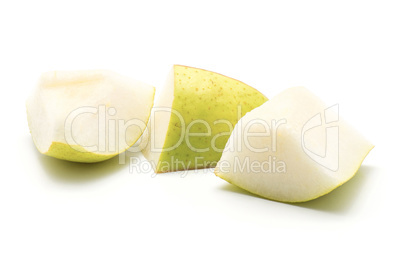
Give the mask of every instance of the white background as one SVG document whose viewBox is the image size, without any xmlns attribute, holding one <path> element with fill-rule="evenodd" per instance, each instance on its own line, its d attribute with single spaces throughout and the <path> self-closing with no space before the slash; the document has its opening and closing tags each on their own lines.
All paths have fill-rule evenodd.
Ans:
<svg viewBox="0 0 402 276">
<path fill-rule="evenodd" d="M 402 43 L 401 37 L 402 17 L 398 1 L 117 1 L 37 1 L 2 1 L 0 5 L 0 58 L 1 118 L 0 243 L 0 275 L 316 275 L 401 275 L 401 194 L 400 174 Z M 34 146 L 26 123 L 25 101 L 41 72 L 52 70 L 85 69 L 109 69 L 156 86 L 158 94 L 172 64 L 182 64 L 212 70 L 238 79 L 258 89 L 270 98 L 286 88 L 297 85 L 304 85 L 329 104 L 340 103 L 340 115 L 354 125 L 376 146 L 366 159 L 358 173 L 351 181 L 326 196 L 304 204 L 283 204 L 253 196 L 218 178 L 209 170 L 190 172 L 183 178 L 179 172 L 154 176 L 150 173 L 130 172 L 130 164 L 118 165 L 118 157 L 102 163 L 86 165 L 60 161 L 40 155 Z"/>
</svg>

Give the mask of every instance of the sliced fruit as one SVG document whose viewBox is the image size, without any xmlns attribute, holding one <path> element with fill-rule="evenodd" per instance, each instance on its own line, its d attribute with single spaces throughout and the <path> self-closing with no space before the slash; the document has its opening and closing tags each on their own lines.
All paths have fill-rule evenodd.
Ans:
<svg viewBox="0 0 402 276">
<path fill-rule="evenodd" d="M 147 84 L 122 76 L 110 71 L 100 70 L 93 70 L 89 71 L 57 71 L 44 73 L 41 77 L 35 91 L 29 98 L 26 103 L 28 122 L 33 140 L 38 150 L 43 154 L 66 160 L 78 162 L 96 162 L 108 159 L 124 151 L 136 142 L 146 127 L 153 104 L 155 88 Z"/>
<path fill-rule="evenodd" d="M 148 131 L 143 152 L 145 156 L 152 164 L 157 173 L 210 167 L 214 167 L 219 159 L 226 143 L 234 126 L 243 115 L 267 101 L 266 97 L 255 89 L 237 80 L 209 71 L 185 66 L 175 65 L 169 75 L 162 94 L 155 106 L 148 127 Z"/>
<path fill-rule="evenodd" d="M 301 202 L 311 200 L 328 193 L 344 183 L 354 176 L 366 156 L 374 146 L 345 121 L 339 117 L 337 104 L 328 108 L 323 102 L 302 86 L 286 90 L 268 102 L 248 113 L 237 124 L 226 146 L 223 154 L 215 169 L 215 174 L 221 178 L 250 192 L 269 199 L 286 202 Z"/>
</svg>

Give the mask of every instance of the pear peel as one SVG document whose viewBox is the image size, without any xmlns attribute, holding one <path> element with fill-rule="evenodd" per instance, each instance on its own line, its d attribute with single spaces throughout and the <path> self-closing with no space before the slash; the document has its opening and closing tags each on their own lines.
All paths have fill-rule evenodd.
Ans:
<svg viewBox="0 0 402 276">
<path fill-rule="evenodd" d="M 269 100 L 264 95 L 255 89 L 239 81 L 220 74 L 202 69 L 179 65 L 174 65 L 168 76 L 165 86 L 160 97 L 155 104 L 142 144 L 144 155 L 151 163 L 156 173 L 214 167 L 219 159 L 226 143 L 234 126 L 241 117 L 249 111 Z"/>
<path fill-rule="evenodd" d="M 153 86 L 140 82 L 107 70 L 85 70 L 80 71 L 53 71 L 42 74 L 34 92 L 28 99 L 26 104 L 28 123 L 33 140 L 39 152 L 43 154 L 68 161 L 88 163 L 103 161 L 111 158 L 126 150 L 140 138 L 147 124 L 153 104 L 155 90 Z"/>
<path fill-rule="evenodd" d="M 268 102 L 253 110 L 240 119 L 227 143 L 223 154 L 215 169 L 215 174 L 228 182 L 264 198 L 282 202 L 305 202 L 319 197 L 328 193 L 345 183 L 355 175 L 367 155 L 374 146 L 358 132 L 339 116 L 339 111 L 336 106 L 328 107 L 318 98 L 306 89 L 302 87 L 294 87 L 282 92 Z"/>
</svg>

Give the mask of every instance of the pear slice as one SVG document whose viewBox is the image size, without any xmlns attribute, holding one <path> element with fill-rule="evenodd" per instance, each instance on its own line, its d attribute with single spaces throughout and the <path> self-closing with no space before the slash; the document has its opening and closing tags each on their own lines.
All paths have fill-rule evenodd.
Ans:
<svg viewBox="0 0 402 276">
<path fill-rule="evenodd" d="M 28 122 L 33 140 L 38 150 L 43 154 L 70 161 L 90 163 L 106 160 L 124 151 L 136 142 L 145 129 L 152 109 L 155 90 L 153 86 L 125 77 L 110 71 L 102 70 L 91 70 L 87 71 L 55 71 L 42 74 L 35 91 L 28 99 L 26 103 Z"/>
<path fill-rule="evenodd" d="M 302 87 L 296 87 L 284 91 L 268 102 L 248 113 L 239 121 L 229 139 L 222 156 L 215 169 L 215 174 L 219 177 L 252 193 L 273 200 L 285 202 L 302 202 L 311 200 L 328 193 L 344 183 L 354 176 L 366 156 L 374 146 L 339 116 L 338 105 L 328 107 L 319 99 L 306 89 Z"/>
<path fill-rule="evenodd" d="M 156 173 L 203 168 L 214 167 L 219 159 L 226 143 L 235 124 L 244 114 L 267 101 L 266 97 L 255 89 L 237 80 L 210 71 L 184 66 L 174 65 L 169 75 L 162 93 L 153 110 L 148 128 L 147 135 L 142 145 L 144 155 L 151 163 Z"/>
</svg>

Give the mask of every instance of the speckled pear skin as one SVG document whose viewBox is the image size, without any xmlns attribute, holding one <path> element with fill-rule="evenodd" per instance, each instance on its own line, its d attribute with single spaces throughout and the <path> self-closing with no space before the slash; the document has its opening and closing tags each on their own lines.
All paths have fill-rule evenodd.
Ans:
<svg viewBox="0 0 402 276">
<path fill-rule="evenodd" d="M 98 154 L 86 151 L 83 147 L 76 145 L 70 145 L 58 142 L 53 142 L 49 149 L 45 154 L 46 155 L 54 157 L 58 159 L 70 161 L 74 162 L 87 163 L 92 163 L 104 161 L 116 156 L 116 154 L 106 155 Z"/>
<path fill-rule="evenodd" d="M 219 160 L 230 134 L 238 120 L 248 112 L 267 101 L 267 97 L 255 89 L 239 81 L 220 74 L 205 70 L 179 65 L 174 65 L 174 97 L 172 109 L 181 114 L 182 120 L 172 112 L 164 146 L 157 167 L 157 172 L 165 172 L 192 169 L 214 167 Z M 200 136 L 185 135 L 184 139 L 179 144 L 182 132 L 188 129 L 188 133 L 196 133 Z M 193 126 L 188 127 L 193 121 Z"/>
</svg>

